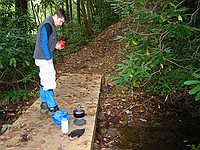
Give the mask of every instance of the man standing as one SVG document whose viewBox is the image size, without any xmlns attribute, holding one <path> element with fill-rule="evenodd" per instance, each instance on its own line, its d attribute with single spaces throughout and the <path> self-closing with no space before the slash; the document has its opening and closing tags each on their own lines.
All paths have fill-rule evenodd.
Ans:
<svg viewBox="0 0 200 150">
<path fill-rule="evenodd" d="M 40 87 L 41 113 L 49 113 L 49 115 L 53 115 L 55 111 L 59 110 L 59 109 L 56 102 L 54 98 L 54 93 L 53 91 L 56 87 L 56 72 L 54 68 L 53 59 L 53 53 L 55 49 L 59 50 L 63 48 L 59 42 L 57 42 L 57 34 L 55 28 L 56 26 L 60 26 L 65 22 L 66 18 L 65 11 L 61 9 L 60 9 L 55 12 L 53 16 L 50 16 L 43 21 L 40 25 L 38 29 L 38 31 L 35 48 L 34 54 L 35 64 L 39 67 Z"/>
</svg>

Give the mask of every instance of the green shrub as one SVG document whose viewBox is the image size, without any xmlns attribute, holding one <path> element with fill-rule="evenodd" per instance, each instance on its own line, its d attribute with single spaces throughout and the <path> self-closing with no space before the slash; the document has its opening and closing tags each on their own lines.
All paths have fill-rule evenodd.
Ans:
<svg viewBox="0 0 200 150">
<path fill-rule="evenodd" d="M 191 95 L 196 94 L 195 100 L 197 101 L 200 100 L 200 74 L 194 73 L 193 72 L 193 76 L 196 78 L 193 80 L 189 80 L 184 82 L 185 85 L 189 85 L 192 86 L 192 89 L 189 90 L 189 94 Z"/>
<path fill-rule="evenodd" d="M 35 30 L 34 28 L 35 24 L 33 20 L 29 15 L 17 14 L 16 15 L 14 7 L 15 1 L 5 1 L 1 4 L 0 11 L 0 15 L 1 13 L 0 20 L 1 27 L 0 34 L 0 72 L 1 76 L 0 77 L 1 89 L 2 95 L 8 92 L 11 100 L 15 101 L 19 97 L 23 97 L 22 100 L 26 99 L 25 93 L 28 94 L 28 90 L 23 88 L 34 78 L 36 78 L 33 58 L 33 52 L 35 44 L 35 35 L 33 34 Z M 12 90 L 9 93 L 8 90 Z"/>
<path fill-rule="evenodd" d="M 132 88 L 137 87 L 145 87 L 147 92 L 151 91 L 161 95 L 167 95 L 182 88 L 184 85 L 183 83 L 191 77 L 191 73 L 199 67 L 198 62 L 199 55 L 198 50 L 200 40 L 199 35 L 199 30 L 193 27 L 188 24 L 190 18 L 188 14 L 184 13 L 188 10 L 186 7 L 182 7 L 177 1 L 150 1 L 136 0 L 126 8 L 127 12 L 127 17 L 132 24 L 127 30 L 128 31 L 125 37 L 122 37 L 127 40 L 127 43 L 124 51 L 125 59 L 119 64 L 117 64 L 117 76 L 113 77 L 114 85 L 125 86 L 123 85 L 128 85 Z"/>
</svg>

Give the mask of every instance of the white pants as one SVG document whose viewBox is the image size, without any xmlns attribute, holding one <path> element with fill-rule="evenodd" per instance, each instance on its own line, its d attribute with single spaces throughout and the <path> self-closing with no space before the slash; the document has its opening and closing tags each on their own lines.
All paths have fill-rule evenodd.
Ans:
<svg viewBox="0 0 200 150">
<path fill-rule="evenodd" d="M 54 64 L 52 63 L 53 64 L 48 64 L 48 61 L 43 59 L 35 59 L 35 63 L 39 68 L 39 70 L 40 84 L 45 87 L 43 89 L 46 91 L 51 89 L 55 89 L 56 87 L 56 72 L 54 68 Z"/>
</svg>

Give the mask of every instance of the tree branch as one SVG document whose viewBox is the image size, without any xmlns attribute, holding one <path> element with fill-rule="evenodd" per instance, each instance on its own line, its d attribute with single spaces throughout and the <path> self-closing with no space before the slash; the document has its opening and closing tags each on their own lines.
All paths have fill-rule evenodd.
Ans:
<svg viewBox="0 0 200 150">
<path fill-rule="evenodd" d="M 182 66 L 181 66 L 178 64 L 164 57 L 165 60 L 173 64 L 174 64 L 179 67 L 184 69 L 191 70 L 189 68 Z"/>
</svg>

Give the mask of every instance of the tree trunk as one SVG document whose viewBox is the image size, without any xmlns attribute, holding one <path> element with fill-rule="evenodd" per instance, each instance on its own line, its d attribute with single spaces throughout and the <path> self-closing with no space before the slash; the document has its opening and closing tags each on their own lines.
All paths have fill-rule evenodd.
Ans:
<svg viewBox="0 0 200 150">
<path fill-rule="evenodd" d="M 93 29 L 92 28 L 92 24 L 91 17 L 91 4 L 90 0 L 87 0 L 87 6 L 86 4 L 87 8 L 87 12 L 88 24 L 89 28 Z"/>
<path fill-rule="evenodd" d="M 72 15 L 73 14 L 72 11 L 73 11 L 72 4 L 72 0 L 68 1 L 70 2 L 70 14 L 69 14 L 71 22 L 73 20 Z"/>
<path fill-rule="evenodd" d="M 69 5 L 68 0 L 66 0 L 66 22 L 69 22 Z"/>
<path fill-rule="evenodd" d="M 81 0 L 81 5 L 83 13 L 83 17 L 85 25 L 85 26 L 88 32 L 88 35 L 93 36 L 91 35 L 95 35 L 94 34 L 92 30 L 91 25 L 88 21 L 86 12 L 84 3 L 85 1 L 86 0 Z"/>
<path fill-rule="evenodd" d="M 80 11 L 81 11 L 80 4 L 80 0 L 77 0 L 77 18 L 78 24 L 81 24 L 81 20 Z"/>
</svg>

